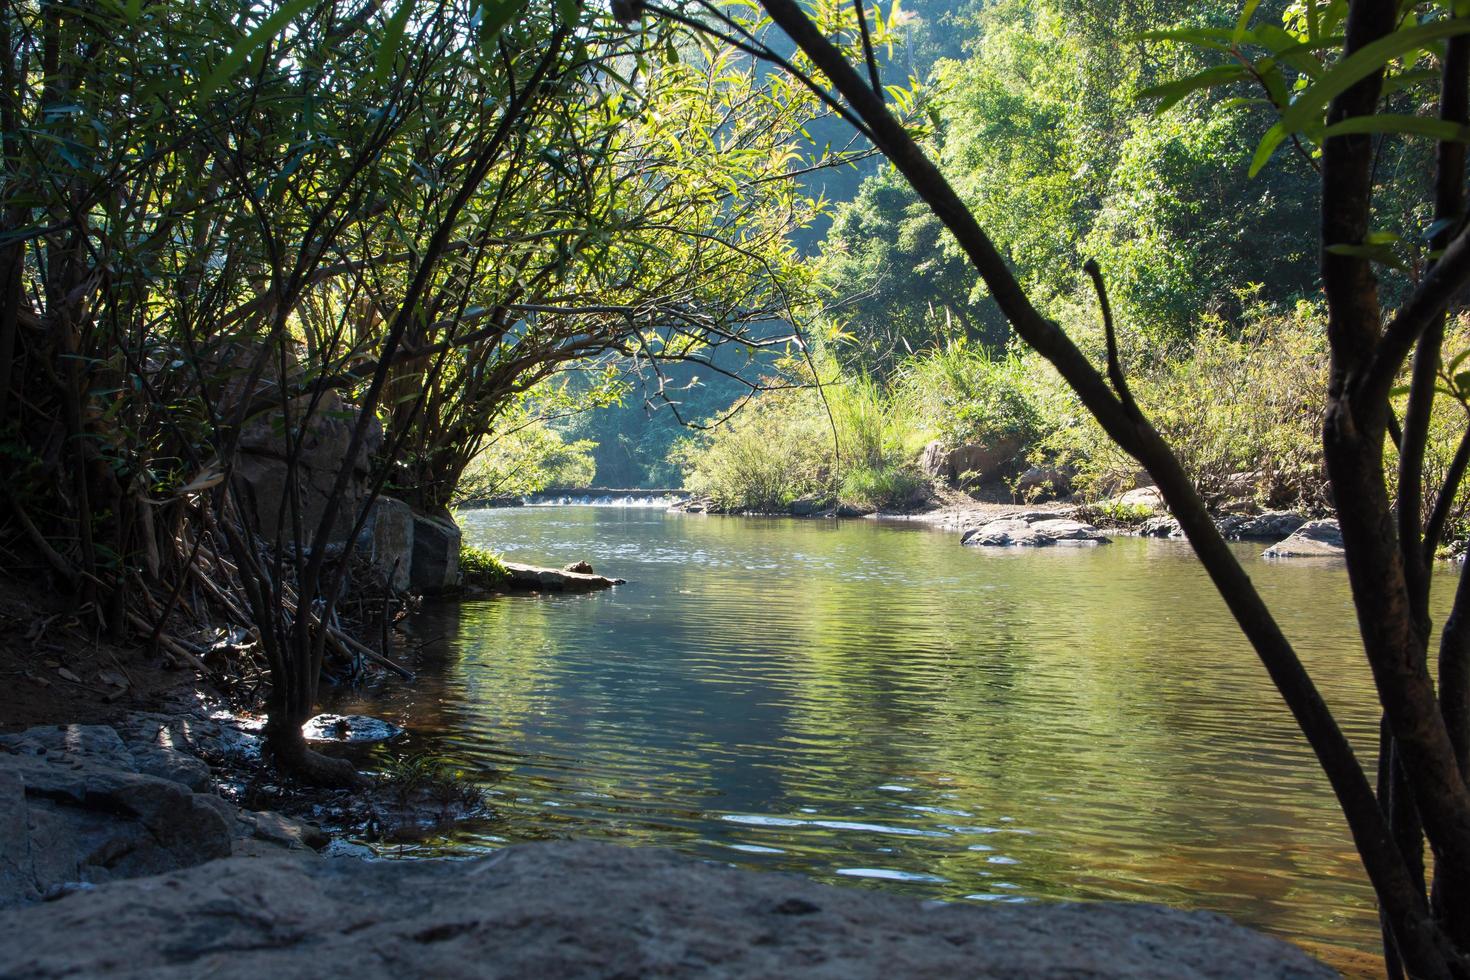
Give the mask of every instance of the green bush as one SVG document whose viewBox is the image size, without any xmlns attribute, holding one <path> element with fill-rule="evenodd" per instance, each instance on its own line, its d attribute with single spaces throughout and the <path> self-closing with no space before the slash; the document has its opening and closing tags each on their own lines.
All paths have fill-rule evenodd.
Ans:
<svg viewBox="0 0 1470 980">
<path fill-rule="evenodd" d="M 819 402 L 805 389 L 770 390 L 750 400 L 739 412 L 721 424 L 677 443 L 672 457 L 685 473 L 685 486 L 724 509 L 763 512 L 782 512 L 797 498 L 827 490 L 830 476 L 828 449 L 831 436 Z"/>
<path fill-rule="evenodd" d="M 499 587 L 509 581 L 510 574 L 500 557 L 486 550 L 462 544 L 459 559 L 461 572 L 465 583 L 487 588 Z"/>
<path fill-rule="evenodd" d="M 592 452 L 596 444 L 590 440 L 567 440 L 541 420 L 516 420 L 515 426 L 489 444 L 474 457 L 457 484 L 454 499 L 459 502 L 505 494 L 522 495 L 535 492 L 549 486 L 591 486 L 596 470 Z"/>
<path fill-rule="evenodd" d="M 1247 329 L 1237 334 L 1216 321 L 1202 326 L 1193 338 L 1161 352 L 1125 351 L 1124 359 L 1131 388 L 1139 404 L 1177 453 L 1198 487 L 1207 497 L 1226 493 L 1235 474 L 1250 474 L 1260 504 L 1321 509 L 1328 505 L 1320 433 L 1326 390 L 1327 353 L 1319 311 L 1305 303 L 1286 316 L 1255 309 Z M 1043 410 L 1043 434 L 1033 447 L 1033 458 L 1075 467 L 1075 483 L 1088 497 L 1103 497 L 1132 487 L 1139 465 L 1115 446 L 1038 356 L 1033 359 L 1039 394 L 1035 402 Z M 1103 355 L 1095 340 L 1083 346 L 1101 362 Z"/>
<path fill-rule="evenodd" d="M 686 486 L 726 509 L 782 513 L 799 497 L 817 495 L 845 503 L 882 508 L 907 508 L 924 497 L 927 485 L 913 465 L 926 437 L 914 421 L 907 404 L 866 374 L 847 372 L 820 350 L 814 355 L 815 371 L 803 364 L 790 366 L 787 378 L 771 380 L 774 389 L 761 393 L 723 424 L 681 443 L 674 456 L 684 472 Z M 824 379 L 819 389 L 812 380 L 817 376 Z"/>
<path fill-rule="evenodd" d="M 904 362 L 897 375 L 896 398 L 905 405 L 914 426 L 951 447 L 969 443 L 991 443 L 1013 439 L 1027 444 L 1039 434 L 1042 423 L 1027 376 L 1028 360 L 1009 354 L 998 356 L 981 347 L 957 340 L 943 347 L 914 355 Z"/>
</svg>

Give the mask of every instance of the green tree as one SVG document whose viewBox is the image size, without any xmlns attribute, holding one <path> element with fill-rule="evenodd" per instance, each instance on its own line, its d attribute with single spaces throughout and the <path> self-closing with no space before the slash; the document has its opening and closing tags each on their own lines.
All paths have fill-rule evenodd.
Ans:
<svg viewBox="0 0 1470 980">
<path fill-rule="evenodd" d="M 1226 603 L 1276 685 L 1331 783 L 1381 905 L 1389 972 L 1440 978 L 1470 976 L 1470 591 L 1465 576 L 1442 635 L 1437 679 L 1429 661 L 1428 568 L 1444 526 L 1442 515 L 1459 488 L 1463 466 L 1437 488 L 1425 484 L 1425 447 L 1435 398 L 1464 399 L 1458 379 L 1441 368 L 1446 307 L 1470 282 L 1470 230 L 1465 229 L 1466 127 L 1470 122 L 1470 17 L 1442 6 L 1402 7 L 1373 0 L 1311 0 L 1291 11 L 1285 27 L 1253 22 L 1250 4 L 1233 30 L 1194 29 L 1179 35 L 1225 57 L 1209 73 L 1178 83 L 1173 94 L 1233 81 L 1259 83 L 1279 117 L 1261 143 L 1251 166 L 1258 171 L 1276 149 L 1293 140 L 1321 166 L 1321 268 L 1331 362 L 1323 438 L 1363 646 L 1385 712 L 1376 790 L 1295 651 L 1212 521 L 1187 472 L 1133 396 L 1117 351 L 1112 313 L 1102 301 L 1108 354 L 1101 370 L 1038 307 L 954 187 L 889 108 L 863 66 L 831 42 L 838 12 L 825 2 L 806 8 L 796 0 L 761 0 L 762 9 L 796 42 L 816 70 L 806 78 L 842 105 L 948 227 L 1023 341 L 1047 358 L 1113 440 L 1148 469 Z M 1392 309 L 1380 305 L 1379 276 L 1409 265 L 1374 224 L 1375 163 L 1381 142 L 1403 136 L 1434 139 L 1432 267 L 1410 278 Z M 1395 95 L 1410 87 L 1426 112 L 1394 113 Z M 1394 391 L 1406 370 L 1410 377 L 1403 419 L 1395 412 Z M 1399 448 L 1395 473 L 1384 467 L 1389 441 Z M 1426 840 L 1434 853 L 1432 885 L 1421 854 Z M 1104 278 L 1096 265 L 1086 267 L 1104 301 Z M 1470 461 L 1469 425 L 1461 442 Z"/>
</svg>

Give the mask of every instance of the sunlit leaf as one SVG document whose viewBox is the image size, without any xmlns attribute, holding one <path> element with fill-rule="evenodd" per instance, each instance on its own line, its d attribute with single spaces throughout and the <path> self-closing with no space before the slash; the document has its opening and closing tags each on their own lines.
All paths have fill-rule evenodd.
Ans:
<svg viewBox="0 0 1470 980">
<path fill-rule="evenodd" d="M 293 19 L 313 6 L 319 0 L 289 0 L 270 15 L 242 41 L 233 47 L 210 73 L 203 78 L 196 93 L 196 101 L 203 103 L 244 65 L 253 52 L 280 33 Z"/>
</svg>

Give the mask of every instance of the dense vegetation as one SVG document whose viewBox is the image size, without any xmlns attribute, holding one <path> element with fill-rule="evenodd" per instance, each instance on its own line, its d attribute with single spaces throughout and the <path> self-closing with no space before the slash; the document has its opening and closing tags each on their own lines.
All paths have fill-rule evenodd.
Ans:
<svg viewBox="0 0 1470 980">
<path fill-rule="evenodd" d="M 345 644 L 336 609 L 377 496 L 386 492 L 424 514 L 442 513 L 468 468 L 495 484 L 520 465 L 493 458 L 511 444 L 577 455 L 543 425 L 577 404 L 607 402 L 639 375 L 652 380 L 651 399 L 676 400 L 669 365 L 712 363 L 728 375 L 785 340 L 808 300 L 788 236 L 816 211 L 787 174 L 843 162 L 840 154 L 803 155 L 795 133 L 825 112 L 810 90 L 759 71 L 730 47 L 671 27 L 636 31 L 574 3 L 485 8 L 476 2 L 405 2 L 386 9 L 339 0 L 300 0 L 244 11 L 237 5 L 56 4 L 19 0 L 3 7 L 3 165 L 0 169 L 0 404 L 5 547 L 44 567 L 116 637 L 140 634 L 184 662 L 202 650 L 192 634 L 223 617 L 250 631 L 271 678 L 271 733 L 281 759 L 309 768 L 298 725 L 313 706 L 322 658 Z M 552 380 L 575 367 L 575 383 Z"/>
<path fill-rule="evenodd" d="M 1235 11 L 1180 5 L 1127 5 L 1121 13 L 1131 43 L 1119 43 L 1118 27 L 1085 2 L 1006 2 L 951 13 L 964 25 L 965 51 L 933 62 L 928 91 L 935 128 L 927 145 L 961 197 L 1013 265 L 1035 303 L 1091 355 L 1101 359 L 1104 347 L 1094 288 L 1081 267 L 1090 258 L 1102 271 L 1118 325 L 1117 340 L 1136 395 L 1180 454 L 1201 490 L 1213 498 L 1232 491 L 1245 502 L 1323 512 L 1330 504 L 1318 429 L 1326 397 L 1325 312 L 1316 299 L 1316 172 L 1309 156 L 1283 153 L 1273 166 L 1252 175 L 1251 159 L 1271 120 L 1238 93 L 1171 81 L 1207 68 L 1207 55 L 1162 35 L 1182 24 L 1230 31 Z M 883 437 L 821 423 L 821 396 L 768 394 L 753 419 L 684 443 L 676 452 L 690 485 L 728 507 L 783 509 L 799 496 L 816 493 L 861 506 L 900 507 L 916 499 L 919 453 L 932 440 L 948 447 L 1025 437 L 1009 478 L 1018 499 L 1028 492 L 1014 482 L 1030 465 L 1062 469 L 1083 495 L 1097 499 L 1132 487 L 1139 467 L 1105 434 L 1042 357 L 1020 346 L 974 268 L 908 182 L 888 167 L 865 179 L 851 200 L 839 203 L 815 264 L 829 342 L 821 380 L 834 415 L 851 416 L 850 403 L 867 402 L 865 418 Z M 1424 144 L 1398 140 L 1382 146 L 1377 188 L 1384 228 L 1401 264 L 1422 264 Z M 1439 406 L 1430 447 L 1441 472 L 1455 453 L 1463 413 L 1450 401 Z M 734 465 L 757 427 L 771 437 L 760 467 Z M 1262 7 L 1258 19 L 1280 22 L 1284 11 Z"/>
<path fill-rule="evenodd" d="M 354 781 L 352 769 L 307 752 L 301 733 L 328 655 L 362 650 L 340 608 L 380 496 L 434 519 L 477 480 L 485 492 L 618 472 L 590 406 L 658 407 L 676 422 L 735 420 L 673 451 L 695 485 L 735 505 L 780 507 L 803 495 L 901 507 L 921 492 L 920 449 L 1012 441 L 1035 462 L 1070 467 L 1084 490 L 1109 494 L 1148 470 L 1318 754 L 1381 899 L 1390 970 L 1443 978 L 1470 973 L 1470 586 L 1463 588 L 1431 676 L 1428 563 L 1455 516 L 1470 453 L 1466 332 L 1456 300 L 1470 281 L 1464 149 L 1470 118 L 1470 17 L 1461 5 L 1332 0 L 1203 9 L 1183 3 L 1046 0 L 870 11 L 861 3 L 660 4 L 522 0 L 287 0 L 262 7 L 13 0 L 0 11 L 0 408 L 4 546 L 19 567 L 40 568 L 102 629 L 195 664 L 214 624 L 238 623 L 268 680 L 269 744 L 281 765 L 316 781 Z M 1376 789 L 1206 510 L 1210 493 L 1245 472 L 1261 502 L 1325 507 L 1330 479 L 1367 655 L 1385 710 Z M 629 477 L 664 478 L 671 427 L 660 424 L 619 445 Z M 849 194 L 828 169 L 851 163 L 863 183 Z M 491 558 L 466 553 L 480 574 L 498 574 Z M 841 194 L 829 225 L 818 192 Z"/>
</svg>

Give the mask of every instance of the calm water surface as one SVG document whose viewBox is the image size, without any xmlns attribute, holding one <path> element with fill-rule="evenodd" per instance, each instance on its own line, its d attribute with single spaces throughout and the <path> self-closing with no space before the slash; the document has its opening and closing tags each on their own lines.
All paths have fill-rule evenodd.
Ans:
<svg viewBox="0 0 1470 980">
<path fill-rule="evenodd" d="M 487 787 L 496 817 L 395 854 L 462 853 L 522 840 L 572 836 L 671 846 L 704 858 L 948 900 L 1129 899 L 1216 910 L 1285 936 L 1371 948 L 1377 932 L 1370 894 L 1329 789 L 1268 680 L 1184 544 L 1123 538 L 1104 548 L 1001 551 L 959 547 L 957 535 L 891 524 L 667 515 L 655 509 L 556 507 L 462 513 L 467 541 L 522 560 L 557 565 L 583 558 L 629 584 L 595 596 L 504 597 L 433 608 L 414 625 L 433 638 L 417 685 L 388 684 L 336 706 L 385 716 L 413 729 L 408 744 L 383 751 L 431 751 L 452 760 Z M 1355 639 L 1344 571 L 1334 562 L 1260 560 L 1257 544 L 1239 550 L 1364 756 L 1371 758 L 1377 711 Z M 1440 570 L 1437 612 L 1448 604 L 1452 572 Z"/>
</svg>

